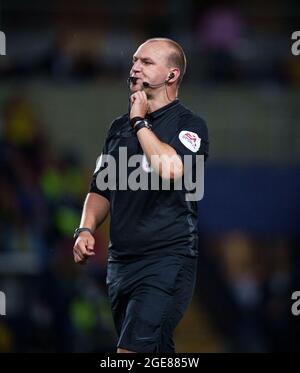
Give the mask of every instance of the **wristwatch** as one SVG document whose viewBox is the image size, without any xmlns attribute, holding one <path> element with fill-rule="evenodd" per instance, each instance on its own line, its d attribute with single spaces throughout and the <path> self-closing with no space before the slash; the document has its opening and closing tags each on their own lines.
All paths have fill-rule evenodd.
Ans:
<svg viewBox="0 0 300 373">
<path fill-rule="evenodd" d="M 135 123 L 138 121 L 146 119 L 145 118 L 140 116 L 136 116 L 134 117 L 130 120 L 130 124 L 133 129 L 135 127 Z"/>
<path fill-rule="evenodd" d="M 76 239 L 77 239 L 79 235 L 81 232 L 86 231 L 90 232 L 91 235 L 93 235 L 93 234 L 92 230 L 86 227 L 82 227 L 80 228 L 76 228 L 74 232 L 73 238 Z"/>
<path fill-rule="evenodd" d="M 134 128 L 134 129 L 136 135 L 138 131 L 143 128 L 146 128 L 150 130 L 152 129 L 152 125 L 149 123 L 147 119 L 141 119 L 136 121 L 133 128 Z"/>
</svg>

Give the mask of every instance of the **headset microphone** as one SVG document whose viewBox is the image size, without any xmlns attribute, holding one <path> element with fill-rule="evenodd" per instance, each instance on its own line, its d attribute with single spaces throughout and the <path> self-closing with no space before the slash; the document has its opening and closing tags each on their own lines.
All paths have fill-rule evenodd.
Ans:
<svg viewBox="0 0 300 373">
<path fill-rule="evenodd" d="M 144 82 L 142 83 L 145 88 L 152 87 L 150 88 L 154 88 L 155 86 L 155 88 L 163 85 L 164 84 L 166 83 L 162 83 L 154 86 L 155 85 L 150 85 L 150 83 L 148 82 Z"/>
<path fill-rule="evenodd" d="M 157 84 L 151 84 L 148 82 L 143 82 L 143 86 L 146 88 L 156 88 L 160 87 L 164 85 L 171 79 L 175 76 L 173 72 L 172 72 L 168 74 L 168 78 L 164 82 Z"/>
</svg>

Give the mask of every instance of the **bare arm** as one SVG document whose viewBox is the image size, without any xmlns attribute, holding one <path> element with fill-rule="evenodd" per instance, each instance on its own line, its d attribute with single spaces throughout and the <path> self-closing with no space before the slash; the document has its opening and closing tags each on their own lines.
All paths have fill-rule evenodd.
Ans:
<svg viewBox="0 0 300 373">
<path fill-rule="evenodd" d="M 110 205 L 108 200 L 104 197 L 96 193 L 88 193 L 88 194 L 84 203 L 80 225 L 80 227 L 85 227 L 89 228 L 94 232 L 97 228 L 104 221 L 108 214 Z"/>
<path fill-rule="evenodd" d="M 181 177 L 183 174 L 183 165 L 181 159 L 174 148 L 167 144 L 162 142 L 153 132 L 146 128 L 141 128 L 138 132 L 137 136 L 141 146 L 149 162 L 155 171 L 157 173 L 164 179 L 168 179 L 172 180 Z M 148 106 L 147 97 L 144 91 L 138 91 L 131 95 L 131 108 L 130 117 L 131 119 L 137 116 L 143 118 L 147 112 Z"/>
<path fill-rule="evenodd" d="M 157 174 L 158 173 L 164 180 L 164 178 L 173 180 L 182 176 L 183 174 L 183 165 L 181 160 L 174 148 L 173 148 L 167 144 L 160 141 L 154 133 L 146 128 L 139 129 L 137 136 L 142 148 L 149 162 Z"/>
<path fill-rule="evenodd" d="M 88 193 L 88 194 L 84 203 L 80 225 L 80 227 L 86 227 L 90 229 L 93 233 L 100 224 L 104 221 L 108 214 L 110 205 L 108 200 L 104 197 L 95 193 Z M 74 260 L 77 263 L 84 264 L 89 257 L 95 255 L 94 248 L 95 240 L 92 234 L 87 231 L 83 231 L 85 232 L 81 232 L 76 241 L 73 248 Z"/>
</svg>

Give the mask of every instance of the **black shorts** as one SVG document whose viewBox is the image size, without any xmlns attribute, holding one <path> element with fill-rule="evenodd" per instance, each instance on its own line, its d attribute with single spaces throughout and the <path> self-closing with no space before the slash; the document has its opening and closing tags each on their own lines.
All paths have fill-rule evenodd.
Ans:
<svg viewBox="0 0 300 373">
<path fill-rule="evenodd" d="M 192 298 L 196 279 L 197 258 L 178 256 L 166 256 L 162 257 L 136 259 L 108 262 L 107 277 L 108 292 L 118 339 L 117 347 L 136 352 L 145 353 L 157 352 L 162 353 L 175 352 L 173 337 L 174 330 L 188 306 Z"/>
</svg>

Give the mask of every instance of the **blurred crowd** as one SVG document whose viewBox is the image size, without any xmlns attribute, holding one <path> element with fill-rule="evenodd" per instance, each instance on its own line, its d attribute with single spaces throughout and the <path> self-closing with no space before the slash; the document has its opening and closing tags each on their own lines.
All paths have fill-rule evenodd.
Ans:
<svg viewBox="0 0 300 373">
<path fill-rule="evenodd" d="M 1 171 L 0 188 L 0 278 L 1 290 L 7 294 L 7 316 L 0 320 L 0 351 L 80 351 L 109 350 L 114 337 L 109 308 L 106 298 L 105 279 L 105 266 L 107 239 L 106 235 L 99 231 L 96 236 L 97 254 L 87 269 L 80 272 L 73 262 L 72 252 L 74 227 L 78 226 L 84 197 L 88 189 L 89 173 L 83 168 L 75 154 L 67 150 L 62 154 L 55 153 L 47 137 L 42 131 L 43 126 L 36 114 L 33 105 L 23 96 L 12 96 L 5 104 L 3 111 L 4 128 L 0 143 L 0 167 Z"/>
<path fill-rule="evenodd" d="M 292 293 L 300 287 L 300 275 L 299 268 L 300 262 L 299 237 L 294 239 L 281 237 L 275 233 L 263 236 L 258 234 L 241 231 L 232 231 L 221 234 L 210 236 L 202 232 L 200 247 L 199 268 L 199 275 L 197 287 L 197 292 L 210 317 L 212 323 L 219 334 L 223 344 L 223 351 L 230 352 L 299 352 L 300 348 L 299 340 L 300 326 L 299 320 L 292 314 L 291 309 L 293 302 L 291 298 Z"/>
<path fill-rule="evenodd" d="M 47 1 L 43 7 L 29 1 L 27 6 L 22 12 L 22 5 L 12 6 L 9 1 L 4 1 L 2 6 L 1 23 L 7 38 L 7 56 L 0 61 L 0 78 L 7 79 L 14 77 L 25 79 L 37 75 L 54 79 L 92 79 L 113 77 L 119 79 L 127 76 L 133 53 L 138 45 L 147 38 L 157 36 L 171 37 L 183 45 L 188 57 L 187 81 L 214 83 L 224 81 L 252 83 L 261 82 L 283 85 L 293 85 L 300 87 L 300 62 L 291 53 L 291 33 L 299 28 L 300 4 L 291 0 L 285 2 L 275 1 L 269 6 L 257 1 L 221 1 L 201 2 L 193 0 L 184 1 L 158 0 L 141 2 L 134 0 L 125 3 L 121 1 L 76 1 L 63 0 L 52 4 Z"/>
</svg>

